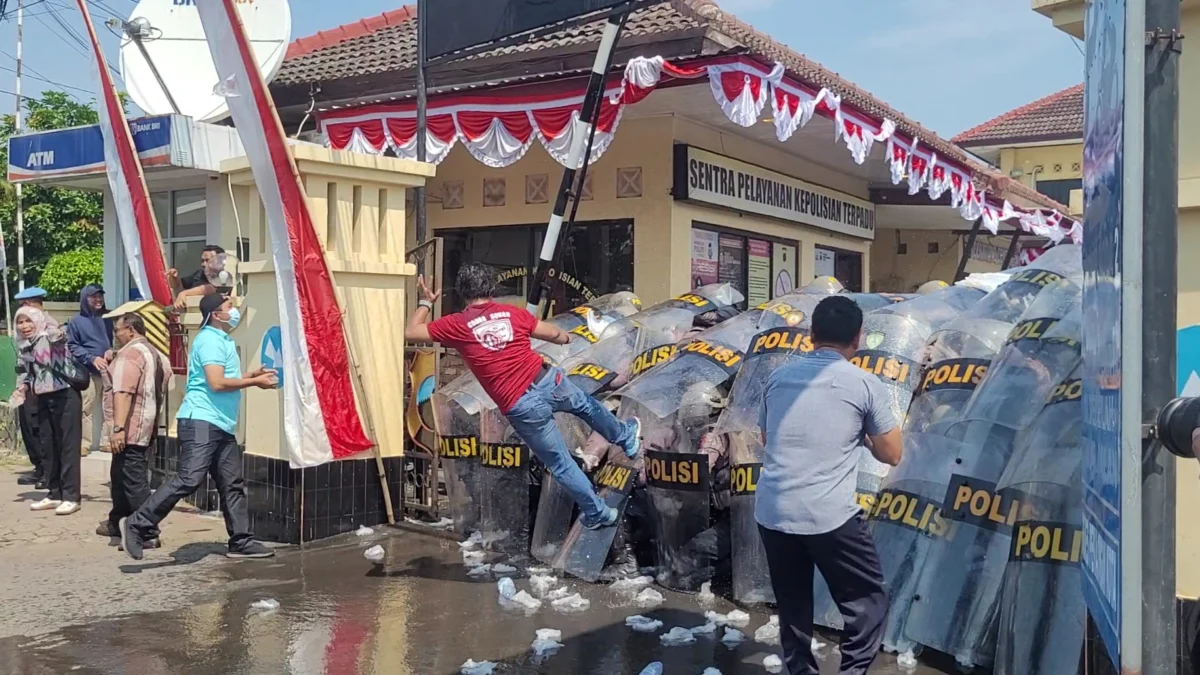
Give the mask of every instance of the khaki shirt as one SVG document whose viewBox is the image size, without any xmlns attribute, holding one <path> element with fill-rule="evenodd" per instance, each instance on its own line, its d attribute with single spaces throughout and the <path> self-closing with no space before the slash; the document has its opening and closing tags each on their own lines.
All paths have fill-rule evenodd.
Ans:
<svg viewBox="0 0 1200 675">
<path fill-rule="evenodd" d="M 114 426 L 125 425 L 126 441 L 128 445 L 146 447 L 152 445 L 157 436 L 159 415 L 167 394 L 167 383 L 172 369 L 166 357 L 155 349 L 145 338 L 137 338 L 124 345 L 116 355 L 106 374 L 112 388 L 106 387 L 105 395 L 112 397 L 117 393 L 130 394 L 132 399 L 128 420 L 113 420 Z"/>
</svg>

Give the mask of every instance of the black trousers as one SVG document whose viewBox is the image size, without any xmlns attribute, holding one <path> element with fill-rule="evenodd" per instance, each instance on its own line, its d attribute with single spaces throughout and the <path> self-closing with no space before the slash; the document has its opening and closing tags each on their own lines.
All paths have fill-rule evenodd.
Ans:
<svg viewBox="0 0 1200 675">
<path fill-rule="evenodd" d="M 205 475 L 211 474 L 217 486 L 220 499 L 220 506 L 227 528 L 230 550 L 237 550 L 254 540 L 249 528 L 249 518 L 243 478 L 242 455 L 234 436 L 210 423 L 198 420 L 180 419 L 178 423 L 179 461 L 176 475 L 155 491 L 130 518 L 129 525 L 145 540 L 157 536 L 157 527 L 181 500 L 197 491 Z"/>
<path fill-rule="evenodd" d="M 110 477 L 112 506 L 108 518 L 111 526 L 116 530 L 121 519 L 133 515 L 149 498 L 151 494 L 149 479 L 149 447 L 128 445 L 121 452 L 113 454 L 110 466 Z M 157 526 L 148 533 L 150 537 L 158 537 Z"/>
<path fill-rule="evenodd" d="M 43 440 L 41 436 L 42 429 L 39 423 L 37 396 L 28 392 L 25 403 L 18 408 L 19 425 L 24 447 L 31 463 L 34 467 L 35 476 L 44 476 L 42 463 L 43 449 Z"/>
<path fill-rule="evenodd" d="M 38 396 L 38 425 L 43 444 L 42 466 L 48 486 L 50 499 L 79 503 L 81 498 L 81 464 L 82 406 L 80 392 L 69 388 Z"/>
<path fill-rule="evenodd" d="M 812 652 L 814 567 L 822 573 L 843 616 L 845 625 L 840 673 L 844 675 L 865 675 L 880 650 L 888 605 L 881 567 L 872 537 L 861 515 L 856 516 L 832 532 L 816 535 L 793 535 L 759 526 L 767 557 L 772 584 L 779 610 L 781 637 L 784 659 L 789 675 L 819 675 L 819 666 Z"/>
</svg>

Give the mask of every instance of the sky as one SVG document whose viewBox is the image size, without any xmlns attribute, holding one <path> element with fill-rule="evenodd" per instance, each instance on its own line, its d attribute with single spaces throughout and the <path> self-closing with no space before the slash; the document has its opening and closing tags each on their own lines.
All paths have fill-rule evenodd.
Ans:
<svg viewBox="0 0 1200 675">
<path fill-rule="evenodd" d="M 945 138 L 1019 106 L 1078 83 L 1083 79 L 1083 45 L 1052 27 L 1050 20 L 1032 11 L 1028 0 L 717 0 L 721 7 L 851 81 Z M 97 79 L 91 57 L 56 24 L 56 17 L 83 35 L 75 0 L 25 0 L 25 63 L 37 79 L 25 79 L 24 93 L 36 95 L 44 89 L 63 89 L 83 100 L 93 99 Z M 300 37 L 402 6 L 405 0 L 292 0 L 293 37 Z M 0 24 L 0 110 L 11 109 L 13 100 L 16 34 L 14 17 L 17 0 L 7 0 L 9 14 Z M 119 70 L 117 39 L 102 23 L 118 14 L 128 19 L 136 0 L 88 0 L 108 59 Z"/>
</svg>

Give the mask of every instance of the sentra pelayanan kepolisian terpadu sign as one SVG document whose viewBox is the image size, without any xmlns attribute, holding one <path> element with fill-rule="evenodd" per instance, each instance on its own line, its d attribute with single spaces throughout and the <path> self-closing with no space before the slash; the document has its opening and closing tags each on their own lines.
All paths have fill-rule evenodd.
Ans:
<svg viewBox="0 0 1200 675">
<path fill-rule="evenodd" d="M 868 201 L 824 187 L 816 185 L 728 157 L 678 143 L 675 147 L 673 192 L 675 199 L 699 202 L 809 225 L 837 233 L 870 240 L 875 234 L 874 206 Z"/>
</svg>

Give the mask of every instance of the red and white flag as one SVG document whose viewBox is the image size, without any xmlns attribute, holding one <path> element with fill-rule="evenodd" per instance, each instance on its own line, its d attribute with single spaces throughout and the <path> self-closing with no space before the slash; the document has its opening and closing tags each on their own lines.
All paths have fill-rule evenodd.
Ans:
<svg viewBox="0 0 1200 675">
<path fill-rule="evenodd" d="M 129 125 L 102 52 L 85 0 L 76 0 L 92 43 L 100 80 L 101 100 L 98 111 L 105 149 L 105 164 L 119 229 L 129 268 L 142 295 L 166 306 L 172 303 L 172 294 L 167 279 L 167 269 L 160 237 L 143 173 Z"/>
<path fill-rule="evenodd" d="M 284 370 L 284 426 L 292 467 L 314 466 L 372 448 L 356 407 L 342 317 L 325 257 L 312 222 L 305 193 L 279 119 L 238 14 L 236 0 L 205 0 L 195 3 L 226 100 L 248 158 L 268 222 L 277 283 Z"/>
</svg>

